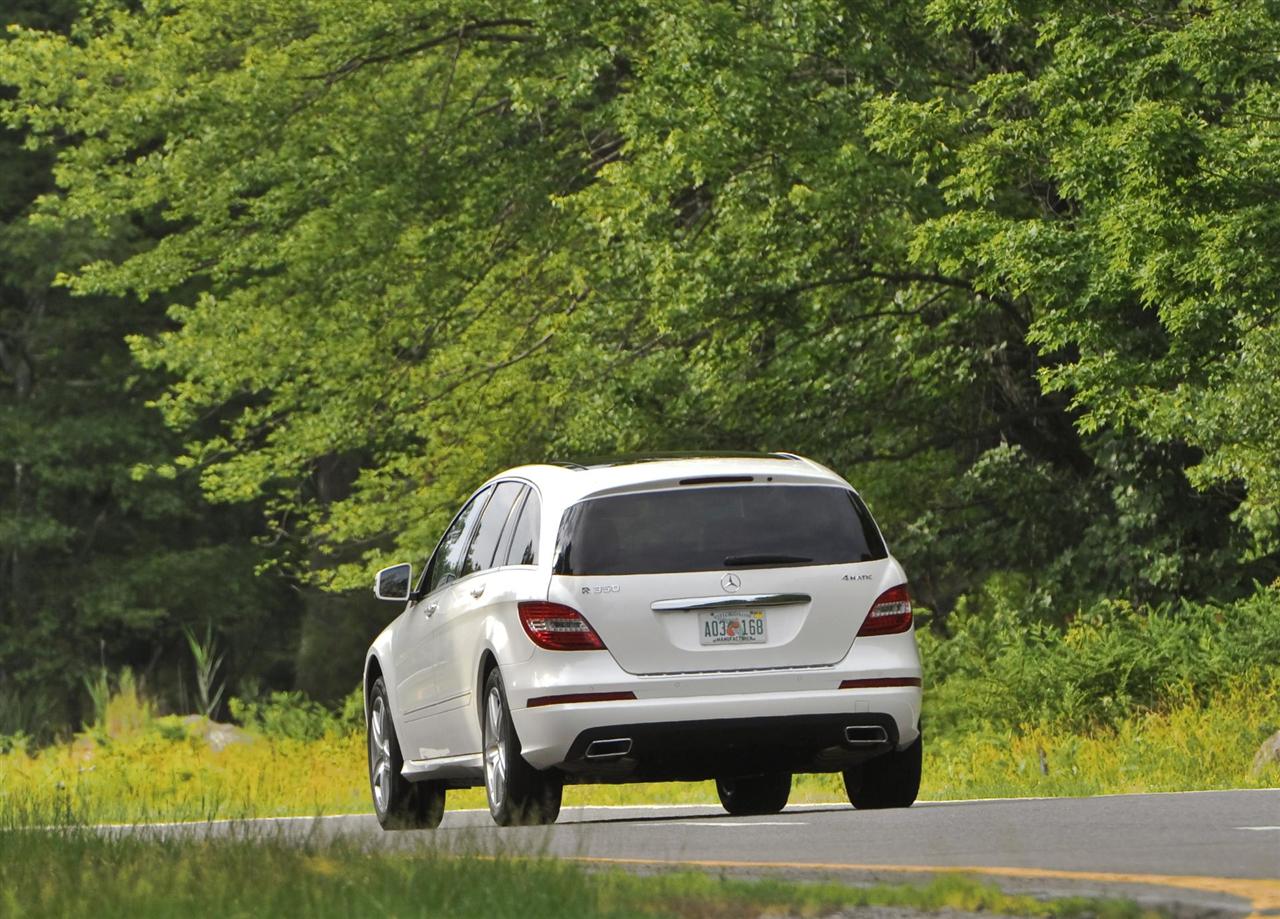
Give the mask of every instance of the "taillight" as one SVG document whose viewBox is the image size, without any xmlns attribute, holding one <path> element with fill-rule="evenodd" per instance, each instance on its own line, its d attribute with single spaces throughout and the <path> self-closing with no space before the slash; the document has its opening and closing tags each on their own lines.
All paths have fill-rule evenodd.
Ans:
<svg viewBox="0 0 1280 919">
<path fill-rule="evenodd" d="M 908 631 L 912 624 L 912 603 L 905 584 L 888 589 L 882 593 L 872 606 L 864 622 L 858 632 L 858 636 L 866 636 L 892 634 Z"/>
<path fill-rule="evenodd" d="M 519 603 L 519 615 L 521 623 L 531 640 L 540 647 L 551 650 L 602 650 L 606 647 L 596 632 L 577 610 L 561 604 L 539 601 L 525 601 Z"/>
</svg>

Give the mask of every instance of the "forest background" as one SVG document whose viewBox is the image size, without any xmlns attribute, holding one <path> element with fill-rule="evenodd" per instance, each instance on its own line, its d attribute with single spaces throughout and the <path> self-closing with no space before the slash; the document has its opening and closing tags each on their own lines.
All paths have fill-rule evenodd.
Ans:
<svg viewBox="0 0 1280 919">
<path fill-rule="evenodd" d="M 423 560 L 461 499 L 490 473 L 518 463 L 643 450 L 789 450 L 816 457 L 856 483 L 912 577 L 933 682 L 955 686 L 939 710 L 997 680 L 1013 726 L 1043 710 L 1088 726 L 1244 680 L 1265 706 L 1249 731 L 1278 728 L 1274 662 L 1280 658 L 1280 554 L 1280 10 L 1274 2 L 739 2 L 347 2 L 343 0 L 3 0 L 0 12 L 0 476 L 0 735 L 45 742 L 101 715 L 101 685 L 127 667 L 164 711 L 196 708 L 192 646 L 224 655 L 216 676 L 241 701 L 292 688 L 334 705 L 357 685 L 364 648 L 394 611 L 371 600 L 368 574 L 390 560 Z"/>
</svg>

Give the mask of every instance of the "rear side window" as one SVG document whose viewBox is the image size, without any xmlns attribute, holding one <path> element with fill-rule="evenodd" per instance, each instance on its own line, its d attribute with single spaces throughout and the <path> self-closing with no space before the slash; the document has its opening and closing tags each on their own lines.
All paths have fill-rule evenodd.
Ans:
<svg viewBox="0 0 1280 919">
<path fill-rule="evenodd" d="M 834 486 L 744 485 L 707 488 L 694 487 L 589 499 L 571 507 L 563 517 L 559 534 L 555 573 L 569 575 L 621 575 L 795 565 L 826 565 L 882 559 L 888 555 L 881 537 L 864 504 L 851 490 Z"/>
<path fill-rule="evenodd" d="M 537 538 L 540 520 L 540 500 L 536 491 L 530 489 L 513 532 L 505 563 L 509 565 L 528 565 L 537 564 Z"/>
<path fill-rule="evenodd" d="M 516 482 L 502 482 L 497 485 L 477 524 L 458 577 L 462 577 L 492 567 L 494 555 L 505 524 L 513 506 L 525 486 Z"/>
</svg>

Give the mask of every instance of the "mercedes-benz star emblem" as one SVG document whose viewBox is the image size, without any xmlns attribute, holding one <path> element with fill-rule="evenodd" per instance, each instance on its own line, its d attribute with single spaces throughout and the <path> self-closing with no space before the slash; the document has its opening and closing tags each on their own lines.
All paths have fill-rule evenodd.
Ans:
<svg viewBox="0 0 1280 919">
<path fill-rule="evenodd" d="M 722 577 L 721 583 L 722 587 L 726 592 L 735 592 L 739 590 L 741 586 L 741 580 L 739 576 L 734 573 L 728 573 Z"/>
</svg>

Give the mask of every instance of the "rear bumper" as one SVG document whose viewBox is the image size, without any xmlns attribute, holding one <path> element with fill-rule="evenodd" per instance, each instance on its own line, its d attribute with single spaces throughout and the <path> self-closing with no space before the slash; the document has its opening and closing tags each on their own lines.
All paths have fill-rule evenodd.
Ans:
<svg viewBox="0 0 1280 919">
<path fill-rule="evenodd" d="M 560 767 L 569 780 L 599 782 L 666 781 L 698 781 L 716 777 L 734 777 L 770 772 L 825 772 L 841 770 L 893 749 L 899 740 L 896 723 L 890 715 L 845 713 L 834 715 L 797 715 L 781 717 L 724 719 L 620 725 L 591 728 L 578 735 Z"/>
<path fill-rule="evenodd" d="M 538 769 L 560 767 L 569 777 L 584 781 L 698 780 L 718 775 L 746 774 L 768 770 L 802 772 L 837 771 L 892 748 L 906 747 L 917 738 L 922 693 L 918 686 L 750 692 L 562 704 L 513 709 L 512 715 L 525 759 Z M 589 758 L 586 751 L 593 740 L 630 739 L 631 744 L 623 755 Z M 883 726 L 887 738 L 880 744 L 850 743 L 845 736 L 846 727 Z"/>
<path fill-rule="evenodd" d="M 502 667 L 508 700 L 525 759 L 538 769 L 558 767 L 582 781 L 638 781 L 650 774 L 702 778 L 709 760 L 725 775 L 735 761 L 790 763 L 789 771 L 836 771 L 867 750 L 849 748 L 843 758 L 830 753 L 844 727 L 865 723 L 892 723 L 890 736 L 901 750 L 917 739 L 922 696 L 920 685 L 868 686 L 863 681 L 919 680 L 922 672 L 913 629 L 903 633 L 857 639 L 844 659 L 835 666 L 636 676 L 622 670 L 608 651 L 534 653 L 528 661 Z M 632 737 L 634 764 L 578 761 L 575 746 L 584 735 L 589 740 Z M 574 693 L 591 694 L 632 693 L 636 698 L 528 706 L 530 701 Z M 796 722 L 796 732 L 778 728 L 788 719 Z M 676 752 L 690 750 L 682 765 Z M 838 688 L 847 681 L 855 681 L 853 688 Z M 746 724 L 740 733 L 733 722 Z"/>
</svg>

